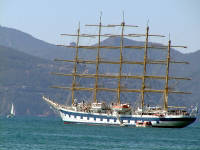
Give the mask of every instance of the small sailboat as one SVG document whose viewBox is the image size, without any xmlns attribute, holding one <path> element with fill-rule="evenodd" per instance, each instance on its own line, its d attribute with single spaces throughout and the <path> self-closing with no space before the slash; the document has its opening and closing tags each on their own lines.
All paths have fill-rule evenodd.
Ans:
<svg viewBox="0 0 200 150">
<path fill-rule="evenodd" d="M 15 114 L 14 104 L 12 102 L 10 114 L 6 116 L 8 117 L 6 118 L 12 118 L 16 115 Z"/>
</svg>

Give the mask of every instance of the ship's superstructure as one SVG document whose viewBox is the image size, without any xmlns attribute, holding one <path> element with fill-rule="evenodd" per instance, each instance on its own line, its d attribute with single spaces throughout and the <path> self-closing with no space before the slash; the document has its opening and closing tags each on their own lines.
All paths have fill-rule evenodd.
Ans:
<svg viewBox="0 0 200 150">
<path fill-rule="evenodd" d="M 62 119 L 66 123 L 76 123 L 97 124 L 110 125 L 133 126 L 139 125 L 143 123 L 150 125 L 153 127 L 184 127 L 190 124 L 196 120 L 195 112 L 188 112 L 182 107 L 176 107 L 168 106 L 168 94 L 172 93 L 177 94 L 191 94 L 188 92 L 177 91 L 169 89 L 169 80 L 191 80 L 188 78 L 170 76 L 169 72 L 170 64 L 187 64 L 187 62 L 177 61 L 171 61 L 171 48 L 187 48 L 184 46 L 175 46 L 171 45 L 171 40 L 169 40 L 167 46 L 161 45 L 155 45 L 149 44 L 149 37 L 165 37 L 161 35 L 153 34 L 149 34 L 149 26 L 147 25 L 145 34 L 126 34 L 124 31 L 125 28 L 134 28 L 139 26 L 125 24 L 124 19 L 122 23 L 117 25 L 102 25 L 100 16 L 100 23 L 93 25 L 86 25 L 86 26 L 98 28 L 98 34 L 80 34 L 80 24 L 76 34 L 61 34 L 67 36 L 73 36 L 77 37 L 76 45 L 69 45 L 71 46 L 61 45 L 62 46 L 72 48 L 76 51 L 74 60 L 55 59 L 55 61 L 59 61 L 73 63 L 73 72 L 68 74 L 62 73 L 55 73 L 53 74 L 64 76 L 69 76 L 73 77 L 71 87 L 66 87 L 54 86 L 54 88 L 60 88 L 70 90 L 71 94 L 72 102 L 71 106 L 60 105 L 54 102 L 50 99 L 43 96 L 43 99 L 57 110 L 58 110 Z M 137 109 L 126 103 L 122 103 L 120 98 L 122 92 L 136 93 L 140 93 L 140 105 Z M 158 107 L 156 106 L 152 107 L 145 105 L 145 97 L 145 93 L 163 93 L 163 106 Z M 123 49 L 130 50 L 139 50 L 144 52 L 144 57 L 143 61 L 136 61 L 132 60 L 128 61 L 123 58 Z M 136 65 L 143 65 L 143 75 L 128 75 L 123 73 L 122 70 L 123 64 Z M 147 65 L 149 64 L 156 65 L 161 64 L 166 66 L 165 76 L 147 75 Z M 100 56 L 101 49 L 116 49 L 119 53 L 119 61 L 105 60 Z M 97 97 L 98 91 L 102 91 L 115 92 L 117 98 L 114 103 L 101 102 Z M 99 64 L 117 64 L 119 68 L 118 74 L 105 74 L 99 73 Z M 93 91 L 93 99 L 89 102 L 77 102 L 75 95 L 75 91 Z M 163 51 L 167 51 L 167 55 L 165 60 L 152 60 L 148 59 L 148 50 L 157 49 Z M 135 79 L 141 79 L 141 87 L 137 89 L 126 88 L 121 85 L 121 80 L 126 78 Z M 128 45 L 124 45 L 124 38 L 129 37 L 141 37 L 145 37 L 145 42 L 144 46 Z M 87 60 L 79 58 L 79 49 L 88 49 L 96 51 L 96 60 Z M 85 64 L 95 64 L 95 74 L 78 73 L 77 69 L 77 65 L 82 63 Z M 120 37 L 120 46 L 111 46 L 101 45 L 101 37 Z M 117 88 L 107 88 L 99 86 L 100 78 L 111 78 L 117 79 Z M 159 80 L 165 80 L 164 88 L 160 89 L 155 89 L 147 88 L 146 83 L 146 79 Z M 77 78 L 91 78 L 95 79 L 94 87 L 82 87 L 77 84 Z M 94 45 L 84 46 L 79 44 L 80 38 L 86 38 L 94 37 L 98 37 L 98 44 Z M 101 30 L 104 28 L 113 28 L 116 27 L 121 27 L 121 34 L 103 34 Z"/>
</svg>

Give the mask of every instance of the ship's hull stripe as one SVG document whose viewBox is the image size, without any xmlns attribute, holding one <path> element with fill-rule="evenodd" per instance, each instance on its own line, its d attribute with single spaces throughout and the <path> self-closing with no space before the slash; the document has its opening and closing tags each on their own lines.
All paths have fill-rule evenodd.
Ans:
<svg viewBox="0 0 200 150">
<path fill-rule="evenodd" d="M 96 125 L 111 126 L 118 126 L 121 124 L 107 123 L 103 123 L 89 122 L 81 122 L 75 121 L 77 122 L 73 121 L 64 121 L 64 124 L 81 124 L 92 125 Z M 192 120 L 192 122 L 182 123 L 182 125 L 166 125 L 162 124 L 164 125 L 159 125 L 157 124 L 152 126 L 152 127 L 159 128 L 181 128 L 185 127 L 193 122 Z M 131 127 L 135 127 L 135 124 L 127 124 L 124 126 Z"/>
</svg>

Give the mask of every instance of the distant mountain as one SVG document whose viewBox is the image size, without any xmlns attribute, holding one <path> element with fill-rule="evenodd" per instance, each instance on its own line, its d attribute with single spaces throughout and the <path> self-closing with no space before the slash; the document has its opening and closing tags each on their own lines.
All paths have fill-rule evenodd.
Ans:
<svg viewBox="0 0 200 150">
<path fill-rule="evenodd" d="M 58 58 L 72 59 L 75 55 L 73 49 L 60 47 L 48 43 L 41 40 L 39 40 L 28 34 L 18 30 L 10 28 L 0 26 L 0 45 L 11 48 L 16 49 L 30 55 L 39 57 L 41 58 L 53 60 L 53 59 Z M 101 42 L 101 45 L 106 45 L 119 46 L 120 44 L 120 37 L 117 37 L 113 38 L 108 38 Z M 87 52 L 86 54 L 81 51 L 79 53 L 81 58 L 93 58 L 96 53 L 94 50 L 88 50 L 88 54 Z M 131 40 L 129 39 L 125 39 L 124 42 L 125 45 L 133 45 L 140 46 L 144 45 L 144 42 Z M 114 56 L 117 55 L 116 51 L 112 52 L 105 56 L 110 58 L 110 55 Z M 150 44 L 156 45 L 160 45 L 162 44 L 156 43 L 151 43 Z M 159 57 L 161 54 L 160 52 Z M 178 53 L 180 52 L 175 52 Z"/>
<path fill-rule="evenodd" d="M 9 111 L 12 103 L 14 103 L 16 111 L 16 115 L 43 115 L 52 114 L 47 105 L 42 102 L 41 97 L 43 95 L 56 96 L 61 97 L 59 95 L 63 93 L 67 97 L 67 92 L 61 91 L 54 89 L 48 88 L 53 85 L 60 85 L 64 84 L 69 83 L 68 79 L 64 78 L 58 78 L 55 76 L 51 75 L 51 72 L 56 71 L 63 71 L 68 72 L 72 69 L 70 65 L 60 64 L 59 66 L 53 62 L 26 54 L 13 49 L 2 46 L 0 46 L 0 115 L 6 115 Z M 65 103 L 60 99 L 59 99 L 61 103 Z"/>
<path fill-rule="evenodd" d="M 60 58 L 74 60 L 74 53 L 73 49 L 61 48 L 34 38 L 32 36 L 17 30 L 4 27 L 0 27 L 0 54 L 0 115 L 5 115 L 9 110 L 12 101 L 16 106 L 16 115 L 52 115 L 52 112 L 46 104 L 41 100 L 41 96 L 44 95 L 50 96 L 60 103 L 66 103 L 66 99 L 70 100 L 70 94 L 64 90 L 51 89 L 49 86 L 56 85 L 67 86 L 71 86 L 71 82 L 72 78 L 70 78 L 59 76 L 52 76 L 49 72 L 58 72 L 69 73 L 73 70 L 72 66 L 65 63 L 56 63 L 49 60 L 56 58 Z M 200 61 L 200 50 L 193 53 L 183 54 L 173 49 L 171 53 L 173 60 L 183 61 L 184 60 L 191 63 L 188 65 L 171 65 L 171 69 L 170 72 L 176 72 L 176 74 L 169 74 L 172 76 L 187 77 L 191 77 L 193 81 L 170 81 L 170 87 L 173 88 L 177 84 L 178 90 L 191 91 L 193 95 L 170 95 L 170 105 L 189 106 L 193 104 L 200 103 L 200 92 L 199 94 L 200 86 L 200 69 L 199 65 Z M 132 50 L 123 49 L 123 59 L 128 60 L 143 61 L 144 57 L 144 53 L 143 50 Z M 100 58 L 106 60 L 110 59 L 115 61 L 119 60 L 119 51 L 115 50 L 101 49 Z M 143 70 L 143 65 L 123 65 L 122 69 L 124 72 L 135 75 L 139 75 Z M 148 52 L 148 56 L 150 60 L 165 60 L 166 56 L 163 50 L 150 49 Z M 148 65 L 148 73 L 154 75 L 165 74 L 165 65 Z M 107 65 L 101 64 L 99 67 L 99 73 L 118 73 L 117 65 Z M 79 53 L 80 55 L 79 59 L 96 59 L 96 50 L 89 50 L 85 53 L 82 49 Z M 84 72 L 95 73 L 95 65 L 91 64 L 90 65 L 80 64 L 78 66 L 78 72 Z M 101 45 L 110 45 L 115 46 L 120 45 L 120 40 L 119 36 L 114 38 L 108 38 L 101 42 Z M 117 94 L 110 92 L 112 93 L 99 92 L 97 97 L 101 100 L 114 100 Z M 116 79 L 99 79 L 100 86 L 116 87 Z M 77 84 L 81 86 L 93 87 L 94 79 L 82 79 L 78 78 Z M 122 86 L 133 88 L 140 88 L 140 81 L 137 80 L 133 81 L 125 80 Z M 124 39 L 124 45 L 133 45 L 140 46 L 144 45 L 144 41 L 136 41 L 128 39 Z M 146 87 L 159 88 L 164 84 L 160 81 L 153 81 L 149 80 Z M 138 100 L 138 94 L 129 94 L 126 98 L 123 93 L 121 98 L 131 102 Z M 91 93 L 87 93 L 77 92 L 76 96 L 80 99 L 92 99 Z M 161 98 L 163 97 L 156 95 L 154 95 L 148 100 L 155 104 L 162 103 Z M 158 43 L 149 43 L 153 45 L 162 45 Z"/>
<path fill-rule="evenodd" d="M 7 47 L 13 48 L 28 54 L 42 58 L 49 59 L 51 60 L 57 58 L 55 57 L 62 58 L 70 58 L 72 53 L 73 52 L 69 50 L 71 49 L 66 50 L 66 48 L 59 47 L 52 44 L 50 44 L 41 40 L 39 40 L 28 34 L 15 29 L 4 27 L 0 26 L 0 45 Z"/>
</svg>

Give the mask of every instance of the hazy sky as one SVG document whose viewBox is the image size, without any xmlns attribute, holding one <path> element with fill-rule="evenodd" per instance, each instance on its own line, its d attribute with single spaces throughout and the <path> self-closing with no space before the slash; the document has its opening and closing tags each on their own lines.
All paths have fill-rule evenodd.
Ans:
<svg viewBox="0 0 200 150">
<path fill-rule="evenodd" d="M 102 21 L 105 24 L 117 24 L 122 22 L 122 12 L 125 11 L 125 22 L 128 24 L 140 25 L 140 28 L 131 30 L 132 33 L 140 31 L 141 32 L 145 32 L 145 27 L 149 18 L 150 33 L 169 35 L 170 31 L 170 37 L 174 45 L 186 45 L 189 47 L 183 52 L 192 52 L 200 49 L 200 0 L 0 0 L 0 25 L 2 26 L 14 28 L 30 34 L 37 38 L 57 45 L 61 39 L 60 33 L 75 33 L 79 21 L 80 21 L 82 30 L 84 24 L 89 24 L 98 23 L 101 10 L 103 12 Z M 167 42 L 168 38 L 164 38 L 161 42 Z"/>
</svg>

